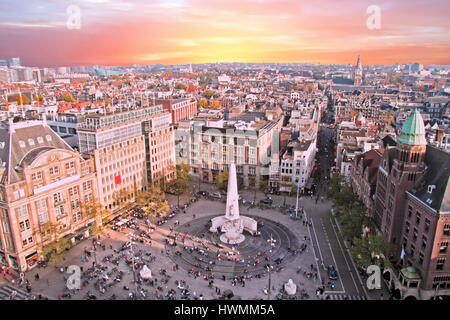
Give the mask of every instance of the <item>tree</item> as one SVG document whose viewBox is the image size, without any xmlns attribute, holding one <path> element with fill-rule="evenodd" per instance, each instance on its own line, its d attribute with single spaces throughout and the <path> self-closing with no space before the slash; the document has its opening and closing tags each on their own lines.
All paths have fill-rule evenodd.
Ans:
<svg viewBox="0 0 450 320">
<path fill-rule="evenodd" d="M 188 89 L 187 87 L 187 92 L 193 92 L 197 90 L 197 89 L 193 84 L 189 84 Z"/>
<path fill-rule="evenodd" d="M 375 264 L 383 268 L 385 262 L 384 257 L 386 257 L 389 251 L 389 243 L 384 234 L 379 234 L 373 235 L 369 234 L 367 237 L 359 238 L 355 238 L 353 242 L 354 244 L 352 248 L 352 254 L 356 261 L 361 265 L 367 266 Z"/>
<path fill-rule="evenodd" d="M 94 219 L 94 223 L 90 229 L 90 233 L 94 235 L 98 234 L 101 230 L 103 223 L 103 219 L 109 216 L 111 213 L 109 210 L 105 209 L 98 199 L 93 199 L 93 200 L 86 204 L 82 205 L 82 210 L 84 211 L 85 215 L 85 219 L 89 220 L 90 219 Z"/>
<path fill-rule="evenodd" d="M 208 99 L 209 99 L 213 96 L 215 95 L 215 91 L 211 90 L 207 89 L 209 90 L 205 90 L 203 93 L 203 96 Z"/>
<path fill-rule="evenodd" d="M 51 223 L 49 220 L 47 223 L 43 224 L 40 228 L 41 237 L 44 239 L 48 236 L 47 242 L 42 248 L 41 255 L 48 259 L 52 263 L 60 261 L 64 258 L 65 251 L 71 247 L 71 243 L 68 239 L 64 237 L 58 238 L 58 233 L 61 227 L 61 223 Z M 43 240 L 43 244 L 47 241 Z"/>
<path fill-rule="evenodd" d="M 130 192 L 126 189 L 120 189 L 119 191 L 114 193 L 114 199 L 118 205 L 120 209 L 123 209 L 131 200 Z"/>
<path fill-rule="evenodd" d="M 141 207 L 147 206 L 150 202 L 155 201 L 161 201 L 165 199 L 164 193 L 162 191 L 159 187 L 150 185 L 148 185 L 145 191 L 140 191 L 137 193 L 136 200 L 137 205 Z"/>
<path fill-rule="evenodd" d="M 191 184 L 190 166 L 185 163 L 181 163 L 176 165 L 177 176 L 176 180 L 169 184 L 168 191 L 174 193 L 177 197 L 177 201 L 179 207 L 180 205 L 180 195 L 187 195 L 191 193 L 191 189 L 190 182 Z"/>
<path fill-rule="evenodd" d="M 215 100 L 211 102 L 209 106 L 210 109 L 217 109 L 221 108 L 221 107 L 220 103 L 216 100 Z"/>
<path fill-rule="evenodd" d="M 228 170 L 227 170 L 217 175 L 216 180 L 216 188 L 221 191 L 226 191 L 228 186 L 229 173 Z"/>
<path fill-rule="evenodd" d="M 141 207 L 143 207 L 144 213 L 147 217 L 152 217 L 152 223 L 154 223 L 154 218 L 159 216 L 160 217 L 164 217 L 168 213 L 170 208 L 168 203 L 165 199 L 165 195 L 160 188 L 154 186 L 150 186 L 144 191 L 139 192 L 136 198 L 136 203 Z"/>
<path fill-rule="evenodd" d="M 177 85 L 176 83 L 175 89 L 182 90 L 186 90 L 187 88 L 187 86 L 186 85 L 182 83 L 178 83 Z"/>
<path fill-rule="evenodd" d="M 22 99 L 22 103 L 25 105 L 30 104 L 30 100 L 25 94 L 21 94 L 21 98 L 20 98 L 20 94 L 15 94 L 10 98 L 8 99 L 10 103 L 14 101 L 18 103 L 16 104 L 20 104 L 21 99 Z"/>
<path fill-rule="evenodd" d="M 63 94 L 62 93 L 61 99 L 66 102 L 76 102 L 76 100 L 67 92 Z"/>
<path fill-rule="evenodd" d="M 207 108 L 208 105 L 208 101 L 204 98 L 203 98 L 199 101 L 198 102 L 198 107 L 201 108 Z"/>
</svg>

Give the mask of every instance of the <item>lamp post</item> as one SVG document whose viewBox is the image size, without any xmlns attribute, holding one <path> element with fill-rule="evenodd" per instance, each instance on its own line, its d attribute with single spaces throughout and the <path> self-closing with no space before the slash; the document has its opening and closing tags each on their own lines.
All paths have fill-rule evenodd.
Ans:
<svg viewBox="0 0 450 320">
<path fill-rule="evenodd" d="M 271 286 L 271 268 L 272 268 L 271 264 L 271 260 L 272 250 L 275 245 L 276 240 L 273 239 L 272 235 L 271 233 L 270 239 L 269 239 L 266 241 L 270 244 L 269 257 L 269 262 L 268 271 L 269 275 L 268 286 L 268 300 L 270 300 Z"/>
<path fill-rule="evenodd" d="M 296 213 L 296 219 L 297 217 L 298 210 L 299 198 L 299 189 L 300 189 L 299 185 L 299 181 L 298 180 L 297 187 L 296 203 L 295 215 Z"/>
<path fill-rule="evenodd" d="M 133 246 L 134 243 L 132 239 L 133 233 L 131 232 L 129 233 L 130 241 L 130 247 L 132 255 L 132 264 L 133 276 L 135 287 L 135 291 L 136 299 L 138 296 L 138 291 L 136 278 L 135 265 L 135 256 Z"/>
</svg>

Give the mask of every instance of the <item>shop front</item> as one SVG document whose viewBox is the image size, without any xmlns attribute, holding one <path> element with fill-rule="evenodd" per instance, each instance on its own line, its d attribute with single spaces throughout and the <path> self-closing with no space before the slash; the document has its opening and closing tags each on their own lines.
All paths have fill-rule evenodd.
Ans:
<svg viewBox="0 0 450 320">
<path fill-rule="evenodd" d="M 25 262 L 28 269 L 30 269 L 37 265 L 38 255 L 37 251 L 34 252 L 26 256 L 25 257 Z"/>
</svg>

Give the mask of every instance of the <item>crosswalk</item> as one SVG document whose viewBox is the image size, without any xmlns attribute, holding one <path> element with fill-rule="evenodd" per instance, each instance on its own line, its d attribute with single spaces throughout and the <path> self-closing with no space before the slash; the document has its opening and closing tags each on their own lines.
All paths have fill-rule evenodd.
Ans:
<svg viewBox="0 0 450 320">
<path fill-rule="evenodd" d="M 0 300 L 29 300 L 28 293 L 22 289 L 9 285 L 5 285 L 5 286 L 0 287 Z M 17 293 L 14 298 L 11 299 L 12 293 L 14 291 L 18 292 Z"/>
<path fill-rule="evenodd" d="M 328 296 L 327 294 L 326 300 L 367 300 L 367 298 L 365 296 L 355 295 L 335 294 L 329 294 Z"/>
</svg>

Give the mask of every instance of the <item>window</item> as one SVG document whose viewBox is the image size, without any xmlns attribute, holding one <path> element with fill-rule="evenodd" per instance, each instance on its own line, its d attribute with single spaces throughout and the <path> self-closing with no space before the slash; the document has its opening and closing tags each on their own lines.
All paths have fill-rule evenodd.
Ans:
<svg viewBox="0 0 450 320">
<path fill-rule="evenodd" d="M 420 223 L 421 218 L 421 214 L 418 212 L 416 212 L 416 225 L 419 225 Z"/>
<path fill-rule="evenodd" d="M 30 227 L 30 222 L 27 218 L 27 220 L 25 220 L 25 227 L 27 230 L 30 229 L 31 225 Z"/>
<path fill-rule="evenodd" d="M 411 223 L 407 222 L 404 224 L 406 225 L 405 232 L 406 235 L 409 234 L 410 228 L 410 224 Z"/>
<path fill-rule="evenodd" d="M 39 222 L 41 225 L 47 223 L 49 221 L 48 212 L 46 211 L 44 212 L 42 212 L 38 213 Z"/>
<path fill-rule="evenodd" d="M 411 258 L 415 257 L 414 256 L 415 251 L 415 247 L 416 246 L 412 245 L 411 244 L 410 253 Z"/>
<path fill-rule="evenodd" d="M 69 194 L 71 197 L 78 194 L 78 187 L 76 186 L 69 188 Z"/>
<path fill-rule="evenodd" d="M 25 231 L 25 225 L 23 221 L 19 223 L 19 229 L 21 232 Z"/>
<path fill-rule="evenodd" d="M 18 218 L 19 219 L 28 215 L 28 209 L 27 205 L 23 205 L 23 206 L 18 207 L 17 206 L 16 211 Z"/>
<path fill-rule="evenodd" d="M 450 236 L 450 224 L 445 224 L 444 226 L 443 235 L 446 236 Z"/>
<path fill-rule="evenodd" d="M 411 218 L 413 210 L 411 206 L 408 206 L 408 218 Z"/>
<path fill-rule="evenodd" d="M 35 202 L 38 212 L 40 211 L 48 209 L 47 208 L 47 203 L 45 198 L 41 199 L 40 199 Z"/>
<path fill-rule="evenodd" d="M 88 195 L 87 193 L 84 197 L 84 202 L 87 203 L 91 202 L 93 199 L 92 195 L 90 192 Z"/>
<path fill-rule="evenodd" d="M 71 206 L 73 211 L 74 210 L 80 208 L 80 203 L 78 199 L 74 199 L 76 200 L 71 201 Z"/>
<path fill-rule="evenodd" d="M 32 243 L 33 241 L 33 237 L 29 237 L 28 239 L 28 243 Z"/>
<path fill-rule="evenodd" d="M 442 242 L 440 245 L 439 255 L 440 254 L 446 254 L 448 249 L 448 242 Z"/>
<path fill-rule="evenodd" d="M 59 173 L 59 167 L 54 167 L 50 168 L 49 173 L 50 171 L 50 175 L 54 175 Z"/>
<path fill-rule="evenodd" d="M 82 216 L 81 212 L 77 212 L 73 214 L 73 219 L 74 223 L 76 222 L 80 222 L 82 220 Z"/>
<path fill-rule="evenodd" d="M 33 181 L 40 180 L 42 179 L 42 175 L 41 171 L 39 171 L 37 172 L 32 174 L 32 179 Z"/>
<path fill-rule="evenodd" d="M 63 193 L 60 192 L 56 193 L 53 195 L 54 199 L 54 203 L 56 204 L 62 202 L 63 200 L 62 194 Z"/>
<path fill-rule="evenodd" d="M 424 257 L 424 255 L 421 251 L 419 254 L 419 264 L 422 265 L 423 265 Z"/>
<path fill-rule="evenodd" d="M 426 249 L 427 242 L 427 238 L 423 236 L 422 239 L 422 249 Z"/>
<path fill-rule="evenodd" d="M 46 135 L 46 139 L 48 142 L 52 141 L 52 139 L 51 135 Z"/>
<path fill-rule="evenodd" d="M 63 206 L 60 206 L 55 208 L 56 217 L 57 219 L 62 218 L 62 215 L 63 217 L 65 213 L 64 208 Z"/>
<path fill-rule="evenodd" d="M 31 146 L 34 146 L 35 144 L 33 139 L 29 138 L 28 140 L 28 144 Z"/>
<path fill-rule="evenodd" d="M 69 170 L 74 168 L 74 161 L 72 161 L 65 164 L 66 171 L 67 170 Z"/>
<path fill-rule="evenodd" d="M 424 231 L 427 232 L 429 231 L 430 225 L 430 221 L 427 217 L 425 220 L 425 226 Z"/>
<path fill-rule="evenodd" d="M 413 240 L 416 241 L 418 236 L 418 231 L 415 227 L 414 229 L 413 236 Z"/>
<path fill-rule="evenodd" d="M 446 258 L 440 258 L 437 260 L 436 269 L 437 270 L 443 270 L 443 268 L 445 264 Z"/>
</svg>

